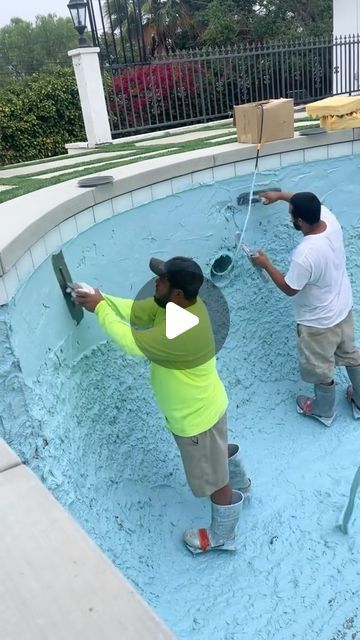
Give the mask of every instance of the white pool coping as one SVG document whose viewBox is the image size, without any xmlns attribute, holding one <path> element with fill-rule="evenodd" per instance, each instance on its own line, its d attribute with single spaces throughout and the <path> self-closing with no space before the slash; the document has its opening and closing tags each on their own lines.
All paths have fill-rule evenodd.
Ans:
<svg viewBox="0 0 360 640">
<path fill-rule="evenodd" d="M 120 573 L 9 447 L 0 438 L 0 519 L 2 524 L 0 538 L 0 562 L 2 570 L 0 589 L 0 615 L 2 634 L 8 640 L 23 638 L 30 640 L 76 638 L 112 640 L 118 637 L 124 640 L 147 639 L 167 640 L 174 637 Z M 254 168 L 255 146 L 234 143 L 162 158 L 153 159 L 112 170 L 114 184 L 94 188 L 82 189 L 77 186 L 77 179 L 30 193 L 0 205 L 0 305 L 5 305 L 12 299 L 18 289 L 46 258 L 68 241 L 98 222 L 142 204 L 204 184 L 251 173 Z M 259 170 L 273 170 L 293 164 L 360 154 L 360 128 L 336 133 L 325 133 L 266 144 L 261 153 Z"/>
<path fill-rule="evenodd" d="M 151 640 L 170 640 L 175 638 L 130 584 L 35 476 L 0 439 L 0 562 L 1 570 L 0 593 L 0 612 L 1 638 L 5 640 L 63 640 L 67 639 L 106 640 L 137 640 L 144 638 Z"/>
</svg>

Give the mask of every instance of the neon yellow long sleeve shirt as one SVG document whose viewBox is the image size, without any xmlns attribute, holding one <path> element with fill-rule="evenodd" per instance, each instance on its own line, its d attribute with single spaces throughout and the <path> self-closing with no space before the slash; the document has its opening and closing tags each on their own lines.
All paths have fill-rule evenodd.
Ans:
<svg viewBox="0 0 360 640">
<path fill-rule="evenodd" d="M 101 327 L 125 353 L 137 356 L 147 357 L 151 364 L 151 383 L 157 403 L 165 418 L 168 428 L 175 434 L 186 437 L 197 435 L 211 428 L 225 413 L 228 403 L 227 394 L 217 372 L 212 329 L 205 305 L 200 299 L 186 310 L 199 317 L 199 325 L 172 340 L 166 339 L 165 309 L 160 308 L 153 299 L 136 301 L 110 296 L 103 294 L 105 299 L 96 306 L 95 313 Z"/>
</svg>

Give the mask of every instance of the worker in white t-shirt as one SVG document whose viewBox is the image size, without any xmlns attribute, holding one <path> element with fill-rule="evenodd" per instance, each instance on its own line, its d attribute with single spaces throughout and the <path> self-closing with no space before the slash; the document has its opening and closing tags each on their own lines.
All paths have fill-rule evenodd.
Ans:
<svg viewBox="0 0 360 640">
<path fill-rule="evenodd" d="M 288 296 L 294 296 L 294 311 L 297 324 L 298 352 L 301 377 L 304 381 L 314 384 L 315 397 L 297 396 L 297 408 L 299 413 L 316 418 L 329 427 L 335 416 L 335 398 L 334 369 L 336 365 L 346 367 L 351 383 L 347 390 L 347 396 L 352 406 L 354 418 L 360 418 L 360 352 L 354 345 L 354 332 L 352 312 L 353 303 L 351 286 L 346 268 L 346 258 L 341 227 L 336 218 L 326 207 L 322 206 L 317 196 L 312 193 L 301 193 L 267 192 L 262 195 L 266 204 L 282 201 L 289 203 L 289 212 L 295 229 L 302 232 L 303 238 L 293 252 L 288 272 L 285 276 L 275 268 L 268 257 L 261 251 L 252 259 L 255 266 L 265 269 L 277 287 Z"/>
</svg>

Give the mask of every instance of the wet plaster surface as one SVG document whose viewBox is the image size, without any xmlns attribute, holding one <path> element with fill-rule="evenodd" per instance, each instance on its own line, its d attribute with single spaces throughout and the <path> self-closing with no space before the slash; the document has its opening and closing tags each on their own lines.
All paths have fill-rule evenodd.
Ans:
<svg viewBox="0 0 360 640">
<path fill-rule="evenodd" d="M 359 595 L 360 587 L 360 520 L 359 503 L 348 537 L 335 529 L 360 457 L 359 424 L 354 422 L 344 397 L 347 380 L 344 370 L 336 373 L 338 417 L 330 429 L 296 414 L 294 399 L 298 391 L 312 391 L 299 380 L 296 357 L 295 329 L 289 300 L 268 283 L 263 283 L 245 257 L 240 255 L 230 284 L 223 290 L 231 310 L 231 329 L 226 343 L 218 356 L 218 366 L 230 397 L 229 418 L 230 440 L 240 443 L 254 487 L 252 502 L 244 508 L 238 528 L 238 551 L 234 554 L 217 552 L 194 557 L 182 546 L 182 531 L 189 526 L 207 526 L 209 519 L 209 502 L 191 496 L 173 439 L 165 427 L 149 388 L 147 362 L 125 356 L 105 339 L 88 313 L 79 327 L 74 328 L 54 281 L 49 262 L 43 264 L 0 317 L 2 359 L 0 383 L 0 433 L 122 571 L 181 640 L 354 640 L 360 637 Z M 148 278 L 147 262 L 150 256 L 191 255 L 199 260 L 206 273 L 219 250 L 233 250 L 237 222 L 241 230 L 246 211 L 235 208 L 236 196 L 250 187 L 251 175 L 185 192 L 122 214 L 91 229 L 64 247 L 64 254 L 73 276 L 101 287 L 105 292 L 132 297 Z M 357 338 L 360 343 L 360 214 L 359 159 L 353 157 L 265 172 L 257 179 L 258 186 L 274 184 L 291 191 L 314 190 L 336 214 L 343 225 L 354 294 Z M 286 204 L 267 208 L 257 205 L 253 210 L 246 242 L 265 249 L 279 268 L 286 269 L 289 254 L 300 238 L 289 224 Z"/>
</svg>

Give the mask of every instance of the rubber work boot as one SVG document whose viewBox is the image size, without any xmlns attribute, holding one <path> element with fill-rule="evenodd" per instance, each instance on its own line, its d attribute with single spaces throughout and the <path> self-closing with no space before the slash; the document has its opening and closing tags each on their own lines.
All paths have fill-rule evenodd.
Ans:
<svg viewBox="0 0 360 640">
<path fill-rule="evenodd" d="M 229 481 L 232 488 L 239 491 L 243 494 L 245 499 L 249 498 L 251 494 L 251 481 L 248 477 L 242 461 L 239 446 L 236 444 L 228 444 Z"/>
<path fill-rule="evenodd" d="M 315 418 L 324 424 L 325 426 L 330 427 L 336 415 L 334 410 L 335 404 L 335 385 L 334 382 L 329 386 L 318 384 L 314 386 L 315 398 L 311 398 L 306 396 L 301 395 L 297 397 L 297 412 Z"/>
<path fill-rule="evenodd" d="M 351 404 L 354 419 L 360 419 L 360 367 L 347 367 L 346 369 L 352 384 L 348 386 L 347 391 L 347 398 Z"/>
<path fill-rule="evenodd" d="M 243 494 L 240 491 L 232 490 L 232 503 L 229 505 L 219 505 L 211 502 L 212 520 L 209 528 L 199 529 L 189 529 L 184 532 L 184 542 L 188 549 L 194 554 L 215 550 L 236 551 L 235 540 L 235 530 L 239 520 L 244 498 Z"/>
</svg>

